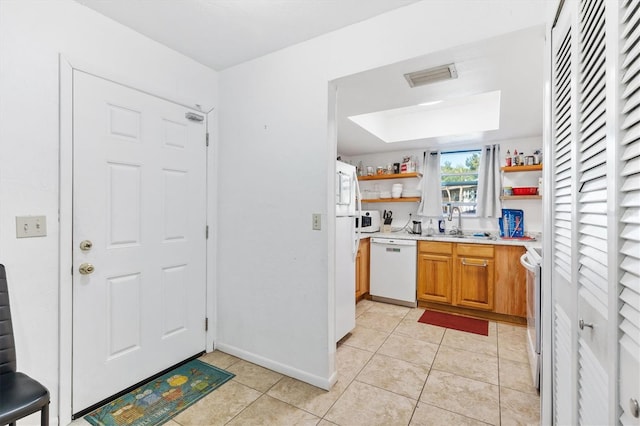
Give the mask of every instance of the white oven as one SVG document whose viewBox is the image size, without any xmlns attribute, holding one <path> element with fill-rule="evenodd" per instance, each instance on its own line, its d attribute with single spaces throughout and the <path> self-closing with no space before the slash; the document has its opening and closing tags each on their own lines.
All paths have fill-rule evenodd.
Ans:
<svg viewBox="0 0 640 426">
<path fill-rule="evenodd" d="M 541 249 L 537 248 L 529 247 L 526 253 L 521 256 L 520 261 L 526 270 L 526 289 L 527 311 L 527 322 L 528 352 L 533 384 L 539 391 L 540 387 L 541 353 L 541 272 L 542 254 Z"/>
</svg>

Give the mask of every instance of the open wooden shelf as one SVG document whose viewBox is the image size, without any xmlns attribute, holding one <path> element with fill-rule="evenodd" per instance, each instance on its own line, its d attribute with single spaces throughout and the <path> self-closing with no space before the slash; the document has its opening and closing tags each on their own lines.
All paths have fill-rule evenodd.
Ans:
<svg viewBox="0 0 640 426">
<path fill-rule="evenodd" d="M 501 196 L 500 199 L 503 200 L 510 200 L 535 199 L 542 199 L 542 196 L 538 195 L 521 195 L 517 196 L 515 195 L 513 196 Z"/>
<path fill-rule="evenodd" d="M 360 201 L 363 203 L 372 203 L 393 202 L 419 202 L 421 201 L 421 197 L 402 197 L 400 198 L 390 198 L 368 199 L 364 199 Z"/>
<path fill-rule="evenodd" d="M 510 167 L 505 166 L 501 167 L 501 171 L 506 172 L 518 172 L 537 171 L 541 171 L 542 169 L 542 164 L 537 164 L 539 165 L 517 166 L 508 166 Z"/>
<path fill-rule="evenodd" d="M 359 176 L 357 181 L 380 180 L 392 179 L 411 178 L 418 178 L 422 177 L 422 174 L 415 172 L 410 173 L 388 174 L 366 176 Z"/>
</svg>

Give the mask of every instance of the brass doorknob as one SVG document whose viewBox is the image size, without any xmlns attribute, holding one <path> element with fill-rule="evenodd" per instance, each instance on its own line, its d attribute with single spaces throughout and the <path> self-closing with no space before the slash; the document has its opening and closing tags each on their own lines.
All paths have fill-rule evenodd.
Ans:
<svg viewBox="0 0 640 426">
<path fill-rule="evenodd" d="M 94 267 L 91 263 L 83 263 L 79 266 L 79 270 L 80 274 L 85 275 L 91 274 L 93 273 L 95 268 Z"/>
<path fill-rule="evenodd" d="M 84 251 L 87 251 L 91 249 L 92 247 L 92 242 L 88 240 L 84 240 L 80 242 L 80 249 Z"/>
</svg>

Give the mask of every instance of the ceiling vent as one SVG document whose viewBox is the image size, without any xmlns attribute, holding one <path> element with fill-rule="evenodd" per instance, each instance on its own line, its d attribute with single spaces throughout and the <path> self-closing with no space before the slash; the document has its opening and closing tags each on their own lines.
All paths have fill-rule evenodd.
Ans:
<svg viewBox="0 0 640 426">
<path fill-rule="evenodd" d="M 405 74 L 404 75 L 410 86 L 413 87 L 421 86 L 441 81 L 458 78 L 458 74 L 454 63 Z"/>
</svg>

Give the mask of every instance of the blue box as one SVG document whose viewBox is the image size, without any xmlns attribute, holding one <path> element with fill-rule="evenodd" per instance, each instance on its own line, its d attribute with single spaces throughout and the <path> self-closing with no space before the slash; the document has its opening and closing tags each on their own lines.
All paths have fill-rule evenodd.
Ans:
<svg viewBox="0 0 640 426">
<path fill-rule="evenodd" d="M 500 231 L 500 238 L 520 238 L 524 237 L 524 215 L 523 210 L 511 209 L 502 209 L 502 217 L 498 219 L 498 223 Z"/>
</svg>

